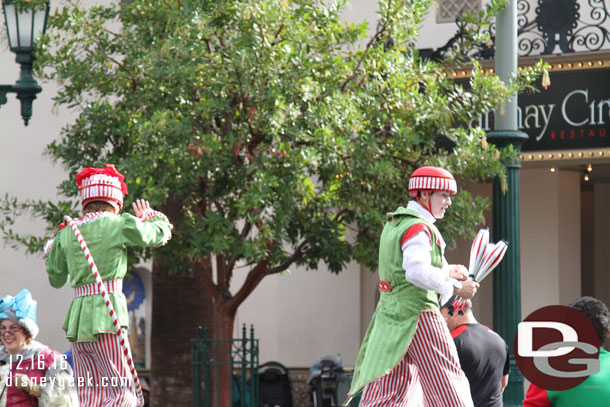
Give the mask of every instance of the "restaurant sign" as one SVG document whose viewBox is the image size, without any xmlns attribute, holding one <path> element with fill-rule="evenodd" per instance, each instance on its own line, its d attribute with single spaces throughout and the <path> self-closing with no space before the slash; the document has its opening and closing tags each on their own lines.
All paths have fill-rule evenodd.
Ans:
<svg viewBox="0 0 610 407">
<path fill-rule="evenodd" d="M 597 148 L 610 146 L 610 70 L 600 70 L 551 72 L 551 85 L 547 90 L 541 89 L 539 80 L 537 85 L 540 91 L 536 93 L 529 91 L 518 96 L 518 129 L 528 134 L 529 138 L 522 147 L 523 151 Z M 487 131 L 494 130 L 494 112 L 492 111 L 471 122 L 471 126 L 478 126 Z"/>
</svg>

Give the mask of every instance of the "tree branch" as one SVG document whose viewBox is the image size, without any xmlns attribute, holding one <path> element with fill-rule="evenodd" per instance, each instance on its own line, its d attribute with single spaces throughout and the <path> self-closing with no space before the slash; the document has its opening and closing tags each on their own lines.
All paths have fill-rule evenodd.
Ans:
<svg viewBox="0 0 610 407">
<path fill-rule="evenodd" d="M 267 270 L 266 275 L 276 274 L 286 270 L 291 265 L 295 262 L 301 259 L 303 255 L 303 249 L 307 243 L 303 240 L 295 250 L 291 257 L 279 265 L 275 267 L 271 268 Z"/>
<path fill-rule="evenodd" d="M 280 34 L 284 27 L 284 23 L 283 25 L 282 23 L 278 30 L 274 36 L 274 40 L 271 44 L 271 46 L 273 46 L 277 45 L 277 44 L 282 41 L 278 41 L 278 38 Z"/>
<path fill-rule="evenodd" d="M 236 62 L 230 56 L 226 49 L 224 42 L 220 36 L 216 36 L 218 40 L 221 45 L 225 50 L 225 54 L 229 59 L 238 83 L 240 100 L 243 107 L 244 112 L 248 117 L 251 116 L 250 112 L 249 99 L 244 90 L 244 86 L 242 76 L 240 71 L 237 66 Z M 249 131 L 253 138 L 248 144 L 248 148 L 247 151 L 251 153 L 258 144 L 264 139 L 264 135 L 260 133 L 256 132 L 252 126 L 250 118 L 249 117 L 246 121 Z"/>
<path fill-rule="evenodd" d="M 107 59 L 115 64 L 121 69 L 127 73 L 131 80 L 132 86 L 132 95 L 135 91 L 138 83 L 135 77 L 132 72 L 127 69 L 124 64 L 123 64 L 114 58 L 106 54 Z M 91 29 L 90 33 L 96 33 L 95 28 L 87 19 L 87 26 Z M 107 29 L 108 28 L 103 28 L 103 32 L 104 31 L 111 35 L 115 38 L 117 38 L 117 34 Z M 100 34 L 96 34 L 95 36 L 98 46 L 101 42 Z M 78 7 L 72 2 L 70 3 L 76 8 Z"/>
<path fill-rule="evenodd" d="M 236 294 L 226 302 L 227 309 L 234 313 L 241 304 L 251 293 L 268 273 L 268 265 L 271 259 L 272 253 L 276 243 L 276 241 L 269 241 L 267 244 L 267 257 L 263 260 L 258 262 L 256 266 L 249 272 L 244 282 Z"/>
<path fill-rule="evenodd" d="M 251 155 L 259 144 L 263 141 L 265 137 L 264 134 L 258 133 L 253 133 L 254 130 L 251 128 L 250 123 L 248 125 L 253 136 L 246 146 L 247 150 Z"/>
<path fill-rule="evenodd" d="M 201 199 L 199 203 L 198 204 L 201 214 L 201 216 L 205 216 L 205 214 L 207 210 L 207 205 L 205 195 L 207 191 L 207 183 L 205 178 L 201 176 L 200 183 L 200 187 Z"/>
<path fill-rule="evenodd" d="M 271 254 L 269 249 L 269 256 L 264 260 L 259 262 L 248 274 L 245 281 L 238 291 L 227 303 L 227 309 L 234 313 L 241 304 L 258 285 L 267 274 L 267 269 Z"/>
<path fill-rule="evenodd" d="M 391 154 L 383 154 L 387 157 L 408 165 L 412 168 L 415 168 L 419 166 L 418 162 L 410 160 L 405 159 Z"/>
<path fill-rule="evenodd" d="M 372 46 L 373 46 L 379 37 L 386 31 L 387 27 L 387 23 L 389 16 L 390 11 L 391 7 L 388 3 L 388 8 L 386 16 L 382 23 L 378 28 L 376 32 L 371 39 L 367 44 L 364 51 L 362 55 L 358 61 L 352 73 L 345 81 L 341 86 L 341 91 L 344 92 L 347 85 L 356 75 L 356 71 L 357 72 Z"/>
<path fill-rule="evenodd" d="M 239 239 L 243 241 L 247 236 L 250 232 L 252 228 L 252 223 L 248 221 L 245 221 L 244 227 L 243 227 L 241 233 L 240 231 Z M 232 275 L 233 269 L 234 269 L 237 257 L 234 252 L 232 253 L 228 260 L 227 265 L 227 269 Z"/>
<path fill-rule="evenodd" d="M 217 279 L 218 283 L 219 291 L 223 296 L 225 298 L 230 298 L 231 296 L 229 288 L 232 275 L 231 270 L 227 270 L 224 256 L 220 254 L 216 255 L 217 271 Z"/>
<path fill-rule="evenodd" d="M 221 137 L 227 136 L 226 135 L 230 132 L 234 116 L 235 116 L 235 108 L 237 104 L 235 100 L 231 100 L 231 107 L 233 107 L 233 109 L 229 110 L 225 116 L 221 131 Z"/>
<path fill-rule="evenodd" d="M 226 215 L 222 207 L 218 201 L 214 201 L 214 205 L 216 206 L 217 210 L 220 214 L 223 217 L 227 216 Z"/>
<path fill-rule="evenodd" d="M 192 263 L 197 272 L 202 276 L 203 283 L 208 289 L 211 294 L 216 298 L 221 297 L 221 293 L 218 287 L 214 282 L 211 273 L 211 267 L 206 267 L 206 264 L 200 261 L 196 261 Z M 208 260 L 208 264 L 211 265 Z"/>
</svg>

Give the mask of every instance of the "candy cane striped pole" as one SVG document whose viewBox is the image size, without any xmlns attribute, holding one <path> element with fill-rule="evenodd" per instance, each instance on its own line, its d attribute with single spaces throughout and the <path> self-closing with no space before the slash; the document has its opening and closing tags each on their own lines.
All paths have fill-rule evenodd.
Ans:
<svg viewBox="0 0 610 407">
<path fill-rule="evenodd" d="M 127 361 L 135 386 L 139 406 L 144 406 L 144 399 L 138 375 L 133 362 L 129 344 L 124 336 L 113 306 L 108 295 L 105 284 L 104 284 L 84 239 L 77 226 L 75 221 L 70 216 L 65 216 L 65 219 L 72 229 L 84 253 L 95 279 L 97 287 L 102 295 L 118 337 L 121 346 L 123 350 L 123 354 Z"/>
</svg>

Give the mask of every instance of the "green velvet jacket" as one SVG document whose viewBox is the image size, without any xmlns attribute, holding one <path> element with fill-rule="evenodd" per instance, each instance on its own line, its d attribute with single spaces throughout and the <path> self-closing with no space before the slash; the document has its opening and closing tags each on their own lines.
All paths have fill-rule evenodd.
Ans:
<svg viewBox="0 0 610 407">
<path fill-rule="evenodd" d="M 144 219 L 128 214 L 116 215 L 106 212 L 88 215 L 76 221 L 97 267 L 102 280 L 106 281 L 123 278 L 127 271 L 127 246 L 156 246 L 165 244 L 171 237 L 171 225 L 163 214 L 156 212 L 154 216 Z M 62 287 L 69 281 L 72 288 L 96 282 L 94 276 L 72 229 L 67 225 L 55 237 L 46 258 L 46 267 L 50 284 L 56 288 Z M 95 342 L 99 333 L 116 333 L 101 293 L 73 299 L 63 324 L 67 340 L 79 342 Z M 121 327 L 128 328 L 129 322 L 125 296 L 121 293 L 108 293 Z"/>
</svg>

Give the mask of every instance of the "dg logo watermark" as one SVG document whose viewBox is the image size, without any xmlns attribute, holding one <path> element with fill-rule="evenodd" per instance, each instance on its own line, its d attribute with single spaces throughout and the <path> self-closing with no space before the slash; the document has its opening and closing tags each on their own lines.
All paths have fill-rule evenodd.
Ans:
<svg viewBox="0 0 610 407">
<path fill-rule="evenodd" d="M 524 377 L 537 386 L 547 390 L 557 391 L 570 389 L 580 384 L 590 376 L 600 371 L 599 354 L 599 340 L 595 329 L 591 322 L 580 312 L 567 306 L 553 305 L 538 309 L 530 314 L 524 321 L 519 324 L 513 347 L 516 362 Z"/>
</svg>

